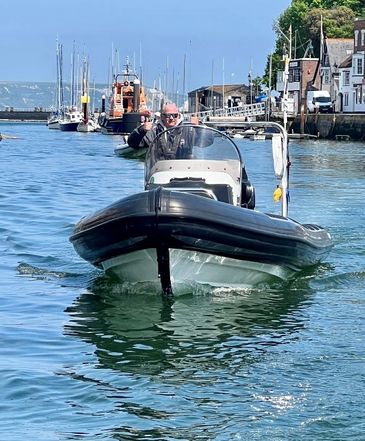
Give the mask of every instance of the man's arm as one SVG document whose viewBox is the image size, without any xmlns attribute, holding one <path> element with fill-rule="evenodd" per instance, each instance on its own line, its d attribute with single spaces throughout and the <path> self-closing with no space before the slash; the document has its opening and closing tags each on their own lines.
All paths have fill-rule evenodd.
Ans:
<svg viewBox="0 0 365 441">
<path fill-rule="evenodd" d="M 132 131 L 127 140 L 128 145 L 133 148 L 135 149 L 139 149 L 148 148 L 151 141 L 150 140 L 150 136 L 145 136 L 151 131 L 153 124 L 151 121 L 147 120 L 141 125 Z"/>
<path fill-rule="evenodd" d="M 146 131 L 144 129 L 143 125 L 141 125 L 133 130 L 128 137 L 127 142 L 129 146 L 135 149 L 139 149 L 144 148 L 144 147 L 142 142 L 145 135 L 146 135 Z"/>
</svg>

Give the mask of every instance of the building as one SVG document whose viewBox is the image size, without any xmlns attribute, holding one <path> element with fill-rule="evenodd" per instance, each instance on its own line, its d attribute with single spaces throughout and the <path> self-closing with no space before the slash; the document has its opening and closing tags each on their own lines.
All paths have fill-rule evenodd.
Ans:
<svg viewBox="0 0 365 441">
<path fill-rule="evenodd" d="M 336 104 L 336 111 L 341 112 L 354 112 L 354 104 L 355 100 L 353 95 L 351 82 L 352 76 L 352 54 L 345 61 L 339 65 L 339 89 L 338 98 Z"/>
<path fill-rule="evenodd" d="M 293 113 L 299 113 L 300 111 L 301 105 L 305 104 L 307 90 L 320 88 L 319 63 L 319 58 L 302 58 L 300 59 L 294 59 L 289 61 L 288 90 L 288 99 L 292 104 Z M 284 91 L 284 71 L 278 71 L 276 89 L 282 95 Z"/>
<path fill-rule="evenodd" d="M 340 38 L 336 39 L 332 38 L 327 38 L 324 40 L 320 75 L 320 85 L 319 89 L 328 91 L 335 106 L 335 109 L 339 109 L 341 100 L 339 86 L 339 77 L 340 75 L 339 66 L 353 54 L 354 50 L 354 40 L 350 39 Z"/>
<path fill-rule="evenodd" d="M 361 113 L 365 112 L 365 19 L 356 19 L 354 23 L 354 48 L 352 56 L 347 58 L 339 67 L 340 74 L 339 77 L 339 87 L 340 105 L 339 110 L 345 113 Z"/>
<path fill-rule="evenodd" d="M 243 84 L 237 84 L 233 85 L 216 85 L 199 88 L 188 93 L 188 112 L 190 113 L 207 111 L 212 109 L 227 108 L 238 106 L 243 104 L 250 103 L 250 88 Z"/>
<path fill-rule="evenodd" d="M 320 58 L 303 58 L 290 60 L 289 64 L 288 87 L 288 97 L 293 103 L 293 109 L 294 113 L 299 113 L 304 106 L 305 111 L 307 90 L 325 90 L 330 93 L 331 99 L 334 103 L 338 103 L 338 96 L 340 92 L 339 80 L 340 76 L 340 70 L 339 66 L 353 53 L 353 39 L 324 39 L 323 47 Z M 279 70 L 277 78 L 277 91 L 282 94 L 284 90 L 284 72 Z"/>
</svg>

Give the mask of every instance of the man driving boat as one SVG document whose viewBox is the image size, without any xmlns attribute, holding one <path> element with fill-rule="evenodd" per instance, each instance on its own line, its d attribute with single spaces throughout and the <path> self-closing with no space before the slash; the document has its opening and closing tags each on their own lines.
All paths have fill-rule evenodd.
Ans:
<svg viewBox="0 0 365 441">
<path fill-rule="evenodd" d="M 183 120 L 178 108 L 175 103 L 167 103 L 162 107 L 161 116 L 155 123 L 146 119 L 141 125 L 132 131 L 127 140 L 129 146 L 135 149 L 144 149 L 148 148 L 158 135 L 168 129 L 178 126 L 182 124 L 186 124 Z M 191 117 L 190 124 L 199 124 L 199 121 L 197 117 Z M 169 141 L 173 143 L 172 137 Z"/>
</svg>

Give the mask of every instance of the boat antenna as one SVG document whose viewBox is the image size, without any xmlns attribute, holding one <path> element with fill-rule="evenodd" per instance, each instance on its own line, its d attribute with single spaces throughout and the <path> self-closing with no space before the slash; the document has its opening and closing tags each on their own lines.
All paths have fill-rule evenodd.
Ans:
<svg viewBox="0 0 365 441">
<path fill-rule="evenodd" d="M 142 59 L 142 44 L 140 41 L 139 60 L 139 77 L 142 84 L 143 82 L 143 76 Z"/>
<path fill-rule="evenodd" d="M 185 103 L 186 85 L 186 54 L 184 54 L 183 63 L 183 76 L 182 85 L 183 89 L 182 93 L 183 97 L 183 113 L 185 110 Z"/>
<path fill-rule="evenodd" d="M 288 118 L 288 84 L 289 72 L 290 52 L 284 51 L 283 59 L 284 63 L 284 79 L 283 102 L 283 124 L 284 128 L 283 135 L 283 157 L 285 168 L 283 172 L 282 183 L 282 189 L 283 193 L 282 202 L 282 215 L 287 218 L 288 214 L 289 188 L 289 172 L 290 164 L 288 148 L 287 122 Z"/>
</svg>

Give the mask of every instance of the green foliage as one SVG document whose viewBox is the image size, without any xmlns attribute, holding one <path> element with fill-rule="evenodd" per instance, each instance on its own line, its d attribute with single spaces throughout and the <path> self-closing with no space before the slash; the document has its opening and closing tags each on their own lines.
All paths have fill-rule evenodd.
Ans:
<svg viewBox="0 0 365 441">
<path fill-rule="evenodd" d="M 353 38 L 353 26 L 355 15 L 353 11 L 345 6 L 338 7 L 340 8 L 327 10 L 321 9 L 313 9 L 307 13 L 303 20 L 304 26 L 306 28 L 308 37 L 312 42 L 314 49 L 315 56 L 319 56 L 320 46 L 320 38 L 321 18 L 322 16 L 323 35 L 329 38 Z"/>
<path fill-rule="evenodd" d="M 281 67 L 282 54 L 289 50 L 289 40 L 291 40 L 292 46 L 292 58 L 298 58 L 311 55 L 318 58 L 320 47 L 320 25 L 322 16 L 323 31 L 325 36 L 329 38 L 353 38 L 353 24 L 355 18 L 365 18 L 365 4 L 364 0 L 292 0 L 291 4 L 280 16 L 273 26 L 276 36 L 276 42 L 275 51 L 272 57 L 272 83 L 275 83 L 276 73 Z M 263 80 L 267 84 L 269 84 L 269 68 L 270 54 L 267 59 L 267 63 Z"/>
</svg>

